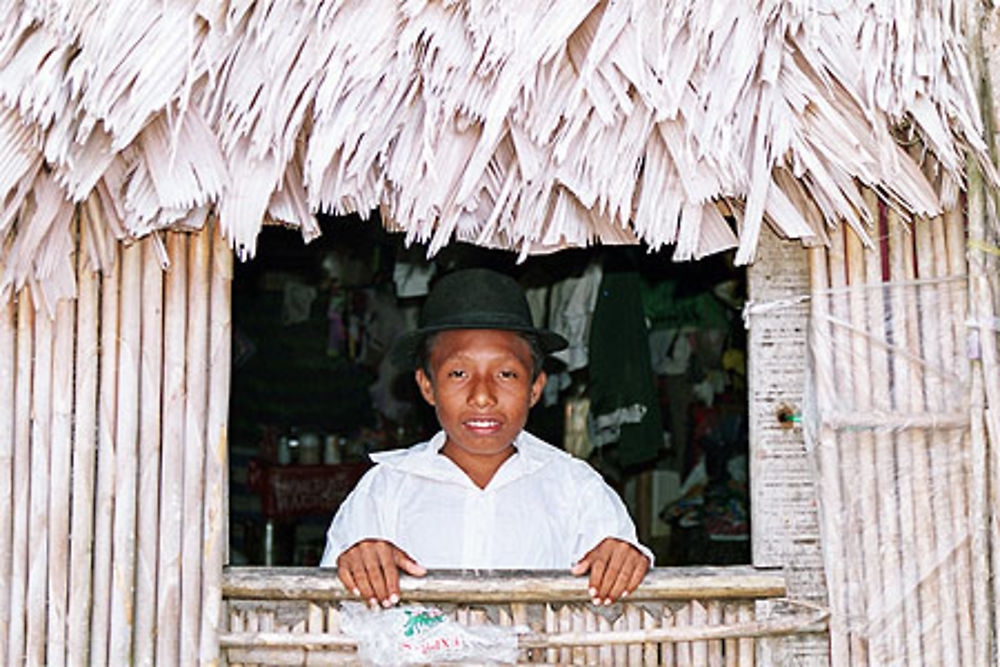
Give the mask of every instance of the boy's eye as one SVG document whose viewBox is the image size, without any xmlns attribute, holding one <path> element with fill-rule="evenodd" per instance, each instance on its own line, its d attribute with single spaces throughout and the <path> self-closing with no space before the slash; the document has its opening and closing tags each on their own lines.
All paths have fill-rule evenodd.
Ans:
<svg viewBox="0 0 1000 667">
<path fill-rule="evenodd" d="M 518 373 L 513 370 L 504 370 L 500 372 L 500 376 L 505 379 L 515 379 L 518 377 Z"/>
<path fill-rule="evenodd" d="M 455 378 L 461 378 L 465 377 L 465 371 L 460 369 L 452 369 L 447 373 L 448 377 Z"/>
</svg>

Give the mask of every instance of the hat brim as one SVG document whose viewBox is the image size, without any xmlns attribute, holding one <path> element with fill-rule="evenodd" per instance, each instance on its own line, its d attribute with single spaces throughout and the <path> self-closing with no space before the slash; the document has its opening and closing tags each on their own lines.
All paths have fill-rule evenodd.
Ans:
<svg viewBox="0 0 1000 667">
<path fill-rule="evenodd" d="M 550 330 L 531 327 L 520 327 L 515 325 L 489 326 L 462 325 L 462 326 L 449 325 L 424 327 L 401 335 L 393 342 L 390 352 L 390 358 L 393 364 L 398 368 L 411 371 L 417 369 L 420 350 L 426 337 L 443 331 L 465 329 L 500 330 L 531 334 L 537 337 L 543 352 L 547 355 L 568 348 L 568 341 L 562 336 Z"/>
</svg>

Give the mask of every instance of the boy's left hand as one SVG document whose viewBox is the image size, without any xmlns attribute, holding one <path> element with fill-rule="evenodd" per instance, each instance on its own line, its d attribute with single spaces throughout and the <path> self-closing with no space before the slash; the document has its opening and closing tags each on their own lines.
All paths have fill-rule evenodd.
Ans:
<svg viewBox="0 0 1000 667">
<path fill-rule="evenodd" d="M 611 537 L 605 539 L 584 556 L 571 570 L 572 574 L 578 576 L 590 571 L 589 592 L 595 604 L 609 604 L 634 591 L 641 582 L 649 568 L 649 559 L 631 544 Z"/>
</svg>

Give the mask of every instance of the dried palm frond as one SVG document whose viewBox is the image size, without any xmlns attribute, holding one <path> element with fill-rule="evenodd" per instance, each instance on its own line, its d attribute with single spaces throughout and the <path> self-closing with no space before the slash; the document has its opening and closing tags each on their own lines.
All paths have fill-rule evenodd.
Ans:
<svg viewBox="0 0 1000 667">
<path fill-rule="evenodd" d="M 846 221 L 868 239 L 861 187 L 876 188 L 896 209 L 928 216 L 958 196 L 966 148 L 990 169 L 957 18 L 961 13 L 949 0 L 749 0 L 514 3 L 491 0 L 96 1 L 92 2 L 10 0 L 0 12 L 0 237 L 5 285 L 52 281 L 51 295 L 65 294 L 68 284 L 54 255 L 67 249 L 63 234 L 74 206 L 86 201 L 90 220 L 103 220 L 113 238 L 138 237 L 164 228 L 198 226 L 213 208 L 234 248 L 249 257 L 265 219 L 298 225 L 307 240 L 319 233 L 315 214 L 380 211 L 384 224 L 434 252 L 455 239 L 527 254 L 595 243 L 645 243 L 653 249 L 672 244 L 680 261 L 736 246 L 738 263 L 752 262 L 762 224 L 770 224 L 780 236 L 816 244 L 827 239 L 827 228 Z M 940 182 L 932 187 L 893 134 L 904 123 L 940 164 Z M 108 260 L 105 250 L 90 248 L 93 266 Z"/>
</svg>

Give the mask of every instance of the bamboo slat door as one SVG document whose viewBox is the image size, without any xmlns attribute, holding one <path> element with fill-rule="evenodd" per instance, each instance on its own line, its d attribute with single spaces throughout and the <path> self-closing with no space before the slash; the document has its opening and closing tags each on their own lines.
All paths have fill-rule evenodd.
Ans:
<svg viewBox="0 0 1000 667">
<path fill-rule="evenodd" d="M 822 539 L 831 615 L 831 656 L 833 665 L 980 665 L 990 653 L 992 611 L 978 592 L 989 580 L 988 564 L 972 547 L 983 516 L 976 509 L 976 449 L 970 429 L 970 369 L 966 339 L 968 293 L 965 219 L 959 210 L 934 219 L 906 220 L 871 195 L 865 198 L 872 221 L 870 246 L 850 225 L 831 232 L 830 246 L 809 249 L 812 300 L 809 350 L 814 410 L 803 416 L 817 466 Z"/>
<path fill-rule="evenodd" d="M 89 239 L 88 230 L 102 228 L 86 218 L 89 209 L 81 207 L 76 258 L 78 298 L 58 303 L 51 313 L 34 301 L 30 286 L 0 302 L 0 665 L 210 664 L 218 661 L 218 624 L 221 608 L 221 575 L 225 549 L 226 433 L 229 379 L 231 251 L 212 226 L 196 234 L 172 233 L 108 250 L 99 273 L 94 271 L 100 240 Z"/>
</svg>

